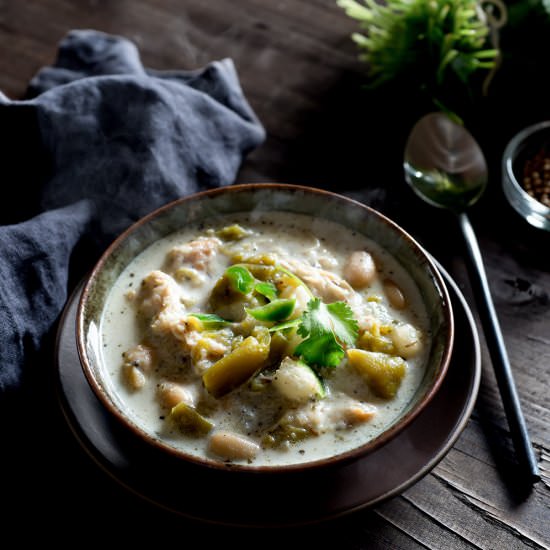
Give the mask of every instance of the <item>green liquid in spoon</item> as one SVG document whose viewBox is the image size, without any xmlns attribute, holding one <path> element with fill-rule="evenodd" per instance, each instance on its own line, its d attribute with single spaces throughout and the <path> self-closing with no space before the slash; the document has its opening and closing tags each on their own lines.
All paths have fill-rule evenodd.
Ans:
<svg viewBox="0 0 550 550">
<path fill-rule="evenodd" d="M 487 178 L 487 165 L 483 154 L 478 144 L 466 129 L 450 119 L 444 113 L 432 113 L 420 119 L 411 132 L 405 149 L 404 170 L 407 182 L 419 196 L 431 204 L 458 212 L 462 212 L 477 201 L 485 189 Z"/>
<path fill-rule="evenodd" d="M 461 211 L 465 210 L 479 199 L 485 188 L 485 181 L 481 180 L 475 181 L 468 181 L 459 175 L 453 176 L 439 170 L 416 168 L 407 162 L 404 163 L 405 176 L 408 182 L 417 194 L 432 205 L 445 208 L 456 211 Z"/>
</svg>

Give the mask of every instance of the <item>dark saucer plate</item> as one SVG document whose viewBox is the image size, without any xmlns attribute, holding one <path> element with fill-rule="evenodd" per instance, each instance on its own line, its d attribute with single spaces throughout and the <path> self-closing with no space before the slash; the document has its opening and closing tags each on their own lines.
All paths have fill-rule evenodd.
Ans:
<svg viewBox="0 0 550 550">
<path fill-rule="evenodd" d="M 139 496 L 164 508 L 190 518 L 227 525 L 257 526 L 299 525 L 337 517 L 382 501 L 402 492 L 433 469 L 452 447 L 465 427 L 473 409 L 479 387 L 481 367 L 479 341 L 473 317 L 461 292 L 447 273 L 441 269 L 447 283 L 453 306 L 456 326 L 453 356 L 446 378 L 434 399 L 406 430 L 369 456 L 336 469 L 321 472 L 294 472 L 282 474 L 262 474 L 220 471 L 196 466 L 162 454 L 125 432 L 101 405 L 88 385 L 79 362 L 75 339 L 75 317 L 81 286 L 70 299 L 60 322 L 56 350 L 56 362 L 60 403 L 69 426 L 83 448 L 101 468 L 120 484 Z"/>
</svg>

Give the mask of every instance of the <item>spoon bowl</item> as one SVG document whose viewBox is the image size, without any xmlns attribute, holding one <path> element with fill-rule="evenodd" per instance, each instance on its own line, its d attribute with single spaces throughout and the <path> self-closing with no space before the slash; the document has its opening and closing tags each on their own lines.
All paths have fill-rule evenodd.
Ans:
<svg viewBox="0 0 550 550">
<path fill-rule="evenodd" d="M 485 190 L 488 178 L 488 172 L 486 160 L 478 144 L 465 127 L 456 123 L 443 113 L 430 113 L 419 120 L 413 128 L 407 141 L 404 154 L 404 169 L 407 182 L 418 195 L 432 205 L 450 209 L 456 212 L 463 211 L 476 202 Z"/>
</svg>

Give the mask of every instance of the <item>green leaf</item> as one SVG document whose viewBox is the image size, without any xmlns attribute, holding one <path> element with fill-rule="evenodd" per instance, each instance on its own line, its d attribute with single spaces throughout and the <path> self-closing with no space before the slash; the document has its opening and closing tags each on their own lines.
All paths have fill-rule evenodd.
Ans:
<svg viewBox="0 0 550 550">
<path fill-rule="evenodd" d="M 358 336 L 358 323 L 354 317 L 353 312 L 347 303 L 343 302 L 334 302 L 326 306 L 329 313 L 332 324 L 332 329 L 337 339 L 347 345 L 350 346 L 354 345 Z"/>
<path fill-rule="evenodd" d="M 275 300 L 263 306 L 253 309 L 245 308 L 246 312 L 256 319 L 263 321 L 279 321 L 285 319 L 293 312 L 295 305 L 295 299 L 278 299 L 280 300 Z"/>
<path fill-rule="evenodd" d="M 215 314 L 192 313 L 189 315 L 195 317 L 200 320 L 202 324 L 205 329 L 214 329 L 219 328 L 223 326 L 227 326 L 230 322 Z"/>
<path fill-rule="evenodd" d="M 339 365 L 345 354 L 343 347 L 336 341 L 333 333 L 325 333 L 314 338 L 312 337 L 308 338 L 298 345 L 294 353 L 299 356 L 309 365 L 314 365 L 330 367 L 335 367 Z"/>
<path fill-rule="evenodd" d="M 358 336 L 358 326 L 351 309 L 345 302 L 336 302 L 326 305 L 318 298 L 314 298 L 308 303 L 306 311 L 302 314 L 301 323 L 298 329 L 298 334 L 306 339 L 297 346 L 294 353 L 302 357 L 308 364 L 321 366 L 334 367 L 338 365 L 344 356 L 344 345 L 353 346 Z"/>
<path fill-rule="evenodd" d="M 255 288 L 256 280 L 246 267 L 238 265 L 233 265 L 226 270 L 225 274 L 233 290 L 245 294 L 249 294 Z"/>
<path fill-rule="evenodd" d="M 474 96 L 474 92 L 485 93 L 483 87 L 477 90 L 480 80 L 476 75 L 485 70 L 484 78 L 489 78 L 492 70 L 497 69 L 500 52 L 493 44 L 491 22 L 495 19 L 504 22 L 507 10 L 505 4 L 467 0 L 386 0 L 382 2 L 374 0 L 335 0 L 350 18 L 357 20 L 360 32 L 352 33 L 352 39 L 358 46 L 361 60 L 365 62 L 370 89 L 392 81 L 398 86 L 407 86 L 438 104 L 449 105 L 446 110 L 453 110 L 457 107 L 464 107 L 464 101 Z M 550 6 L 550 0 L 517 0 L 520 5 L 536 2 Z M 478 56 L 482 56 L 486 63 L 472 63 Z M 508 8 L 511 17 L 515 7 Z M 534 11 L 530 8 L 523 11 Z"/>
<path fill-rule="evenodd" d="M 260 282 L 255 285 L 254 290 L 258 293 L 262 295 L 271 301 L 275 300 L 277 297 L 277 290 L 276 286 L 272 283 L 268 282 Z"/>
<path fill-rule="evenodd" d="M 297 327 L 301 322 L 301 318 L 296 318 L 274 326 L 268 329 L 271 333 L 272 332 L 284 330 L 291 328 Z"/>
</svg>

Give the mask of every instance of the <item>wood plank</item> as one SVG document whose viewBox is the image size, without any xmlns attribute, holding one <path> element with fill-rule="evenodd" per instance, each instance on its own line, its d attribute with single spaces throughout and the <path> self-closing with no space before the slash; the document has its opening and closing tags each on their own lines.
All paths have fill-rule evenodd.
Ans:
<svg viewBox="0 0 550 550">
<path fill-rule="evenodd" d="M 527 545 L 543 548 L 550 543 L 550 526 L 544 521 L 544 517 L 550 517 L 550 504 L 548 500 L 548 488 L 542 483 L 536 484 L 530 493 L 520 486 L 515 486 L 508 472 L 503 472 L 496 467 L 488 445 L 481 445 L 484 441 L 483 428 L 473 420 L 457 443 L 433 473 L 437 482 L 449 486 L 457 496 L 459 501 L 465 506 L 461 511 L 453 507 L 449 514 L 456 513 L 462 522 L 470 516 L 468 506 L 472 509 L 471 513 L 483 518 L 489 525 L 475 530 L 490 540 L 498 536 L 493 530 L 521 539 Z M 421 499 L 433 493 L 432 483 L 429 490 L 414 497 Z M 503 535 L 503 543 L 509 544 L 509 539 Z"/>
</svg>

